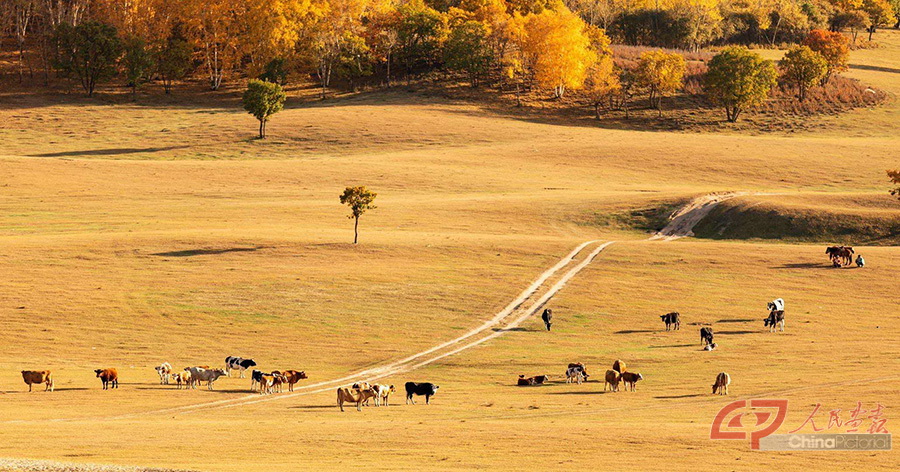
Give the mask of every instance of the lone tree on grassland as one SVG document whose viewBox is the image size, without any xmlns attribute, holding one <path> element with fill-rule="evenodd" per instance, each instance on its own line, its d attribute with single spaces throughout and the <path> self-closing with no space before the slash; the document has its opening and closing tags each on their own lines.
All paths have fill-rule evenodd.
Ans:
<svg viewBox="0 0 900 472">
<path fill-rule="evenodd" d="M 358 225 L 360 216 L 368 210 L 377 208 L 372 204 L 377 195 L 369 190 L 364 186 L 347 187 L 340 197 L 340 202 L 351 208 L 351 214 L 347 217 L 354 220 L 354 244 L 358 243 Z"/>
<path fill-rule="evenodd" d="M 286 99 L 286 96 L 281 86 L 277 84 L 256 79 L 251 79 L 248 84 L 248 88 L 244 93 L 242 100 L 243 108 L 259 120 L 260 124 L 259 131 L 259 139 L 265 139 L 266 124 L 270 116 L 282 110 Z"/>
<path fill-rule="evenodd" d="M 891 190 L 891 195 L 897 196 L 900 200 L 900 168 L 895 170 L 888 170 L 887 173 L 893 184 L 897 186 Z"/>
<path fill-rule="evenodd" d="M 715 103 L 724 106 L 728 122 L 736 122 L 740 114 L 744 109 L 760 104 L 765 100 L 776 83 L 777 74 L 773 63 L 767 60 L 743 47 L 728 47 L 711 59 L 709 63 L 704 86 L 707 96 Z"/>
</svg>

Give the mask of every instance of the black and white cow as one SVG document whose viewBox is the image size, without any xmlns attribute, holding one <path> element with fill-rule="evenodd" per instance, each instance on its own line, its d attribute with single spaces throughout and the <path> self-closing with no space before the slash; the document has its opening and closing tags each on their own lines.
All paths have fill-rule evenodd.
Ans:
<svg viewBox="0 0 900 472">
<path fill-rule="evenodd" d="M 239 357 L 229 356 L 225 359 L 226 366 L 225 370 L 229 378 L 232 370 L 239 370 L 240 378 L 244 378 L 244 371 L 249 368 L 257 366 L 256 362 L 252 359 L 244 359 Z"/>
<path fill-rule="evenodd" d="M 406 403 L 408 404 L 411 402 L 415 404 L 413 397 L 415 395 L 425 396 L 426 400 L 426 404 L 430 404 L 430 397 L 436 394 L 438 386 L 431 383 L 424 383 L 408 382 L 405 384 L 406 396 Z"/>
<path fill-rule="evenodd" d="M 671 329 L 678 330 L 680 329 L 680 314 L 677 312 L 671 312 L 664 315 L 660 315 L 661 320 L 665 323 L 667 332 Z"/>
<path fill-rule="evenodd" d="M 701 345 L 709 345 L 713 344 L 713 329 L 710 327 L 701 327 L 700 330 Z"/>
<path fill-rule="evenodd" d="M 550 331 L 552 323 L 552 311 L 550 308 L 546 308 L 543 312 L 542 315 L 542 319 L 544 322 L 547 330 Z"/>
</svg>

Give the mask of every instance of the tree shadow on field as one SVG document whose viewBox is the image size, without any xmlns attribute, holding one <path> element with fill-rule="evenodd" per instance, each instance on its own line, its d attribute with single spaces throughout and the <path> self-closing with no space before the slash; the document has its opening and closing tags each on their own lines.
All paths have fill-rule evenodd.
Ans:
<svg viewBox="0 0 900 472">
<path fill-rule="evenodd" d="M 773 269 L 830 269 L 833 267 L 829 264 L 817 263 L 789 263 L 778 266 Z"/>
<path fill-rule="evenodd" d="M 189 148 L 186 144 L 177 146 L 152 147 L 144 148 L 119 148 L 101 149 L 77 151 L 67 151 L 46 153 L 34 154 L 28 156 L 30 157 L 66 157 L 89 156 L 104 156 L 126 154 L 150 153 Z"/>
<path fill-rule="evenodd" d="M 701 397 L 706 395 L 704 394 L 686 394 L 684 395 L 679 395 L 659 396 L 655 396 L 652 398 L 657 399 L 675 399 L 688 398 Z"/>
<path fill-rule="evenodd" d="M 152 256 L 169 257 L 189 257 L 203 255 L 215 255 L 236 252 L 253 252 L 265 248 L 265 246 L 258 246 L 254 247 L 237 247 L 217 249 L 196 249 L 175 251 L 155 253 L 151 254 Z"/>
<path fill-rule="evenodd" d="M 619 330 L 621 331 L 617 331 L 613 334 L 630 334 L 649 333 L 655 333 L 660 331 L 658 330 Z"/>
<path fill-rule="evenodd" d="M 858 64 L 850 64 L 848 68 L 853 69 L 864 70 L 881 72 L 896 73 L 900 74 L 900 69 L 879 66 L 875 66 Z"/>
</svg>

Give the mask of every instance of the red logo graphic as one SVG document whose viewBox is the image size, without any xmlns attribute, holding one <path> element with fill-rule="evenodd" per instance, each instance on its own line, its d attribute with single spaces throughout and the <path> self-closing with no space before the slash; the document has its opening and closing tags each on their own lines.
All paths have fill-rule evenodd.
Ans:
<svg viewBox="0 0 900 472">
<path fill-rule="evenodd" d="M 743 412 L 737 411 L 748 407 L 747 400 L 739 400 L 731 403 L 722 408 L 716 416 L 711 426 L 710 439 L 739 440 L 745 440 L 748 434 L 744 429 L 742 421 L 743 416 L 753 414 L 756 420 L 753 430 L 749 433 L 751 445 L 751 449 L 759 449 L 759 440 L 775 432 L 784 422 L 786 417 L 788 400 L 752 399 L 748 403 L 751 409 L 772 409 L 776 411 L 761 411 Z M 727 429 L 723 430 L 723 423 Z"/>
</svg>

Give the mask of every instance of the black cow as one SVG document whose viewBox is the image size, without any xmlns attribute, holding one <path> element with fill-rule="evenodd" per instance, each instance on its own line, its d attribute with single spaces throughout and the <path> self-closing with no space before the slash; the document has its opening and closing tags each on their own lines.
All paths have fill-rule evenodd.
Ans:
<svg viewBox="0 0 900 472">
<path fill-rule="evenodd" d="M 550 331 L 552 323 L 552 310 L 548 308 L 543 311 L 542 315 L 542 319 L 544 322 L 548 331 Z"/>
<path fill-rule="evenodd" d="M 774 332 L 779 326 L 781 331 L 784 331 L 784 320 L 785 312 L 782 310 L 774 310 L 770 312 L 768 317 L 764 319 L 764 326 L 769 328 L 771 332 Z"/>
<path fill-rule="evenodd" d="M 258 383 L 262 388 L 263 376 L 271 376 L 271 373 L 265 373 L 259 370 L 254 369 L 251 373 L 251 380 L 252 378 L 251 387 L 252 391 Z"/>
<path fill-rule="evenodd" d="M 673 328 L 675 330 L 680 330 L 680 314 L 677 312 L 672 312 L 665 315 L 660 315 L 661 320 L 665 321 L 666 327 L 666 332 Z"/>
<path fill-rule="evenodd" d="M 710 327 L 701 327 L 700 329 L 701 345 L 709 345 L 713 344 L 713 329 Z"/>
<path fill-rule="evenodd" d="M 406 394 L 406 403 L 408 404 L 411 402 L 415 404 L 413 397 L 415 395 L 425 396 L 426 400 L 426 404 L 430 404 L 430 397 L 436 394 L 436 392 L 439 386 L 429 383 L 406 382 L 405 386 Z"/>
</svg>

